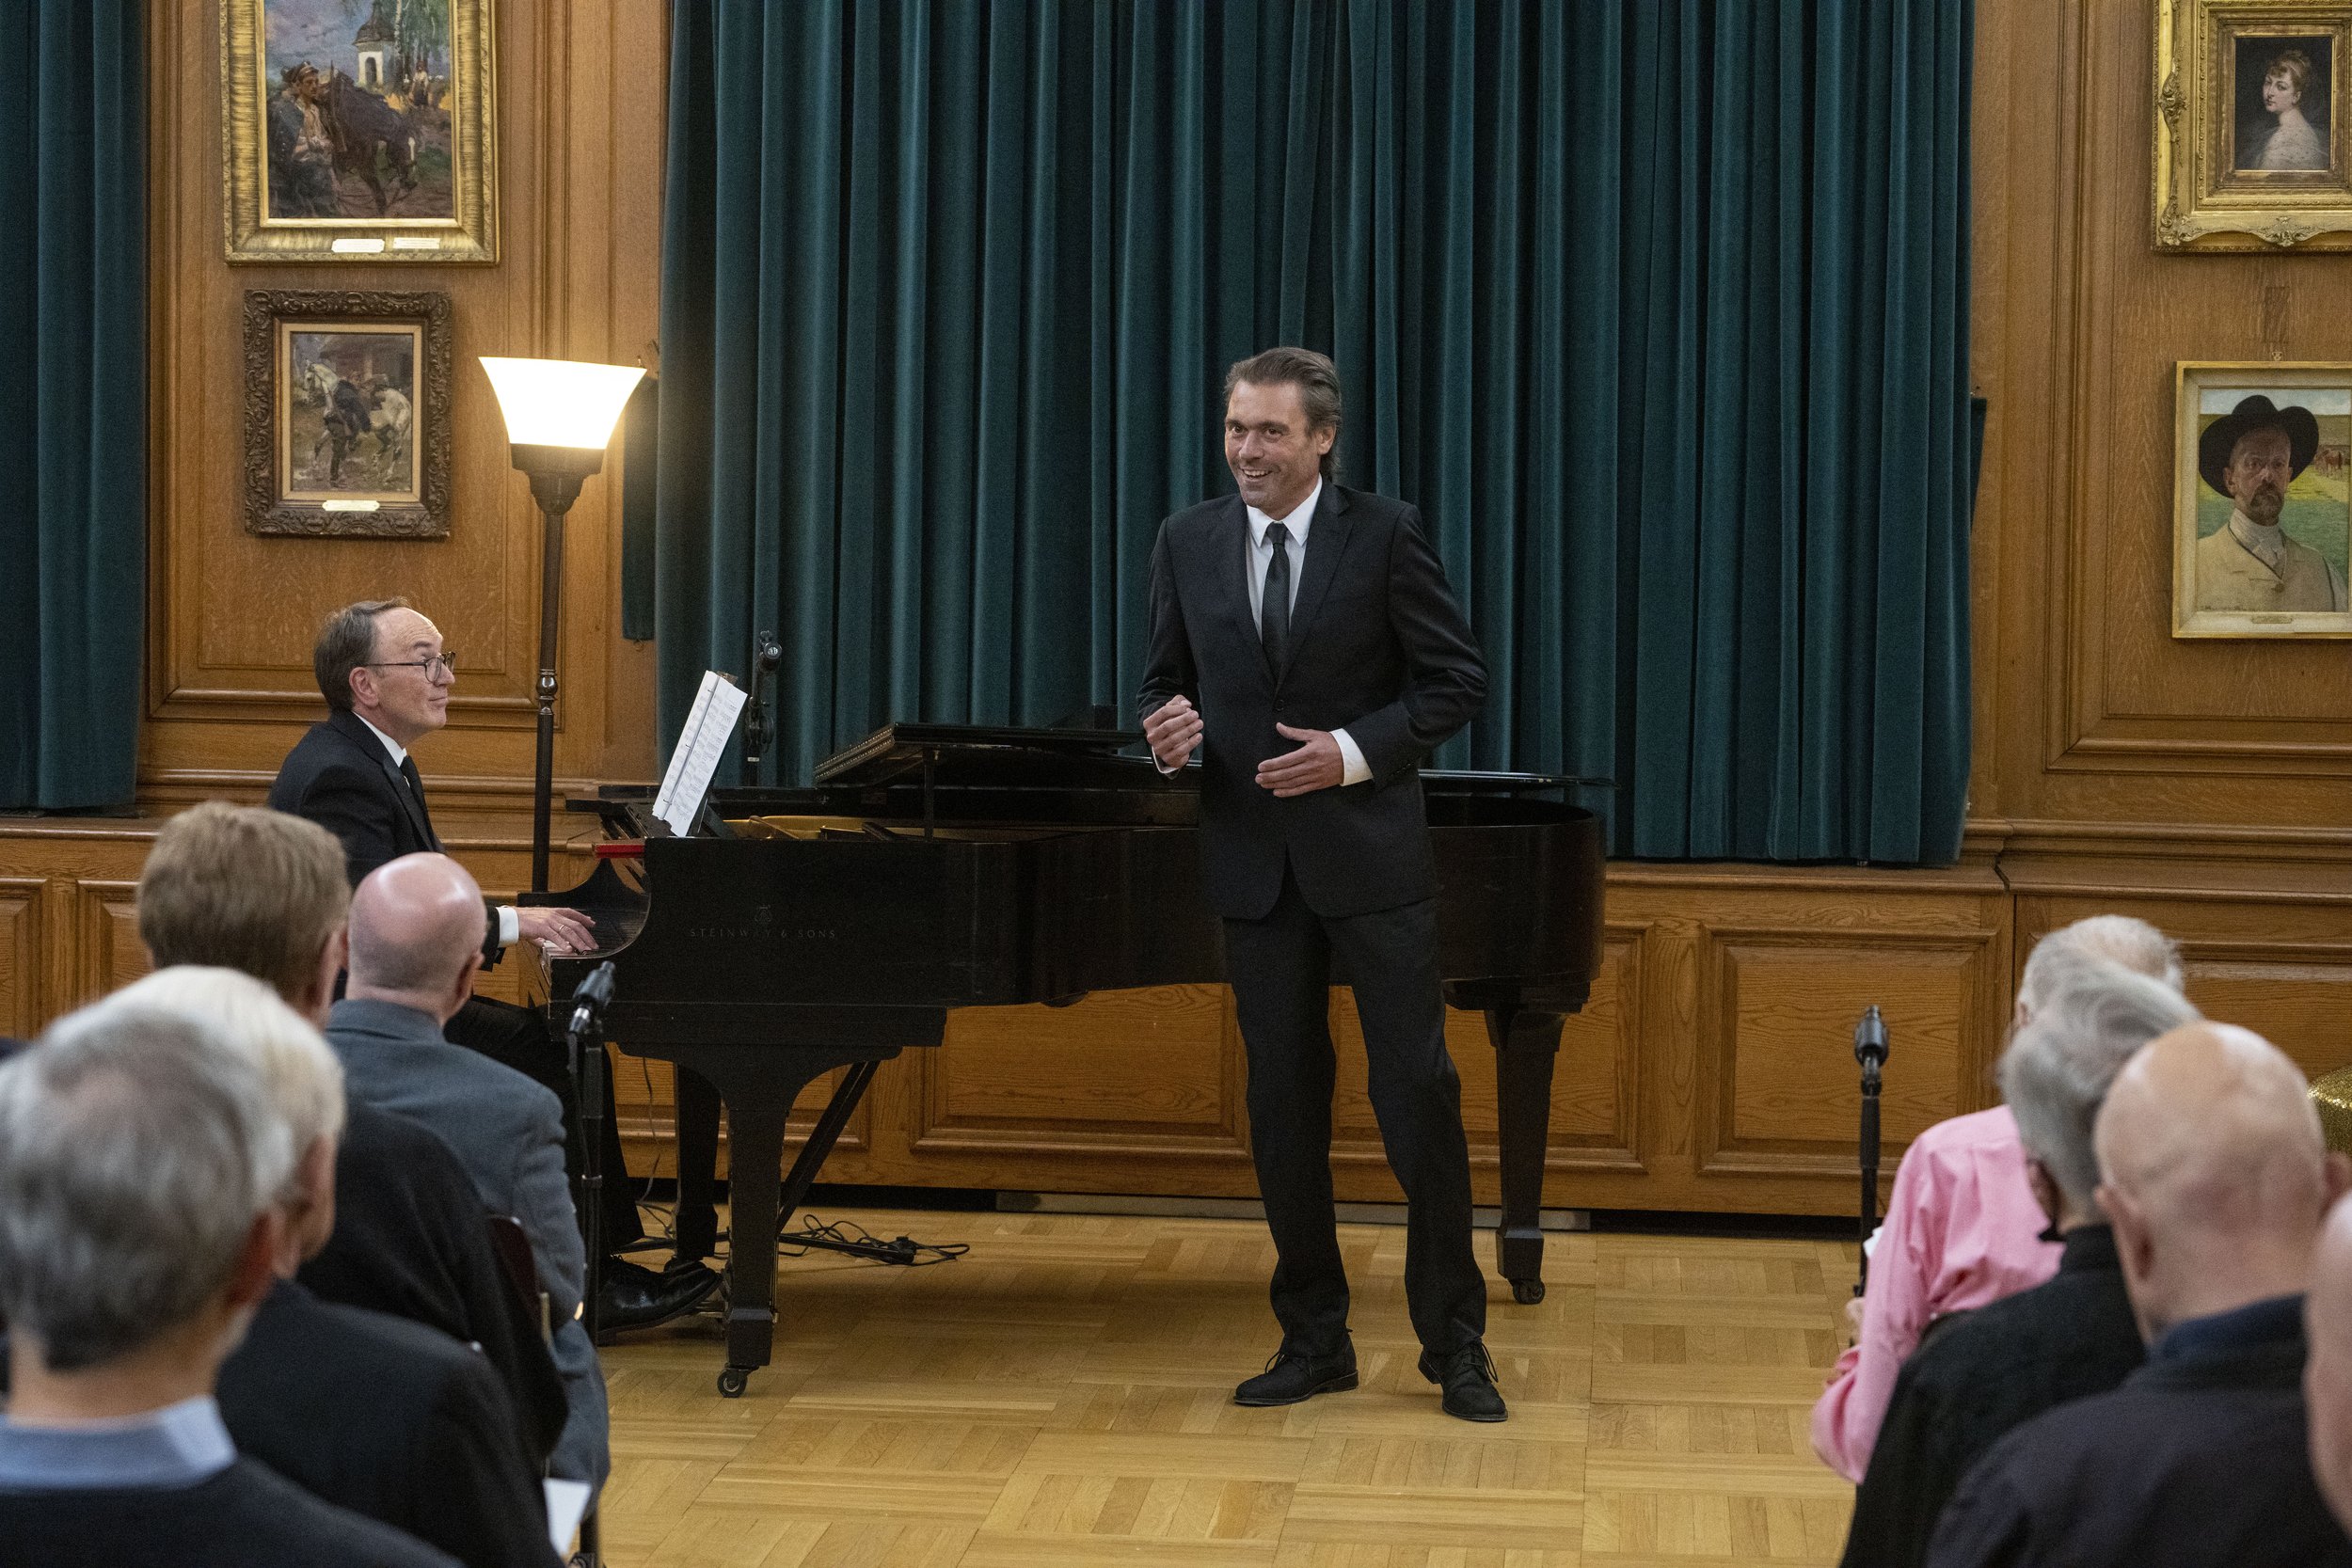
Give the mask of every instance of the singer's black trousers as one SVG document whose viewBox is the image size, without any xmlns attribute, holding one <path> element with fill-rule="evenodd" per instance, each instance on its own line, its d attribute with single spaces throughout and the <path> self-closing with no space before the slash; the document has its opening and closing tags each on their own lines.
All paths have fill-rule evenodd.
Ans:
<svg viewBox="0 0 2352 1568">
<path fill-rule="evenodd" d="M 1310 910 L 1287 870 L 1278 901 L 1265 919 L 1224 921 L 1227 967 L 1246 1047 L 1251 1146 L 1263 1204 L 1279 1257 L 1270 1295 L 1288 1353 L 1328 1356 L 1345 1347 L 1349 1294 L 1336 1233 L 1329 1148 L 1336 1062 L 1327 1020 L 1333 957 L 1339 957 L 1354 995 L 1367 1049 L 1370 1095 L 1388 1159 L 1408 1202 L 1405 1281 L 1412 1324 L 1424 1349 L 1441 1357 L 1483 1338 L 1486 1288 L 1472 1248 L 1472 1205 L 1458 1078 L 1446 1048 L 1437 952 L 1434 899 L 1359 915 L 1324 918 Z"/>
<path fill-rule="evenodd" d="M 445 1025 L 445 1037 L 515 1069 L 555 1093 L 563 1108 L 566 1143 L 566 1174 L 577 1180 L 582 1167 L 584 1144 L 579 1102 L 564 1041 L 551 1036 L 539 1014 L 505 1002 L 475 996 Z M 644 1238 L 617 1130 L 612 1071 L 603 1074 L 602 1174 L 604 1178 L 602 1213 L 602 1253 L 610 1256 Z"/>
</svg>

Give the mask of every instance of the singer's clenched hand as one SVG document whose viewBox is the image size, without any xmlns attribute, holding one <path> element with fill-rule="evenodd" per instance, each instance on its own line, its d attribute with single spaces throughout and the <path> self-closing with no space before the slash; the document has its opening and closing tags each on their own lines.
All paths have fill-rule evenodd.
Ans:
<svg viewBox="0 0 2352 1568">
<path fill-rule="evenodd" d="M 1173 768 L 1183 766 L 1200 741 L 1204 728 L 1203 721 L 1190 701 L 1183 695 L 1176 695 L 1144 720 L 1144 736 L 1163 768 Z"/>
<path fill-rule="evenodd" d="M 596 946 L 593 925 L 586 917 L 572 910 L 558 907 L 524 906 L 516 909 L 519 938 L 539 942 L 548 952 L 559 954 L 592 951 Z"/>
</svg>

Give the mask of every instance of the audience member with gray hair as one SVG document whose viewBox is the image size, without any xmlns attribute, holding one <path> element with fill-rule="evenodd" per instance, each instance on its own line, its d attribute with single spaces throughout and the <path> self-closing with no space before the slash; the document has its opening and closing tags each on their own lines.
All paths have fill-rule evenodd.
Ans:
<svg viewBox="0 0 2352 1568">
<path fill-rule="evenodd" d="M 2307 1454 L 2302 1300 L 2323 1216 L 2346 1185 L 2346 1161 L 2326 1150 L 2301 1072 L 2281 1053 L 2244 1028 L 2199 1022 L 2165 1033 L 2135 1054 L 2114 1080 L 2096 1119 L 2097 1203 L 2112 1224 L 2116 1252 L 2148 1360 L 2116 1388 L 2057 1407 L 2010 1432 L 1967 1474 L 1945 1512 L 1929 1560 L 1939 1568 L 2103 1564 L 2311 1568 L 2352 1564 L 2352 1545 L 2321 1499 Z"/>
<path fill-rule="evenodd" d="M 2060 1246 L 2041 1239 L 2045 1218 L 2036 1202 L 2016 1122 L 2008 1105 L 1948 1119 L 1926 1130 L 1904 1152 L 1888 1202 L 1886 1219 L 1873 1245 L 1866 1296 L 1847 1308 L 1856 1343 L 1841 1356 L 1812 1415 L 1812 1442 L 1822 1460 L 1850 1480 L 1863 1480 L 1899 1369 L 1933 1321 L 1949 1313 L 1975 1308 L 2044 1282 L 2059 1266 Z M 2079 921 L 2042 937 L 2026 961 L 2015 1001 L 2012 1032 L 2025 1026 L 2047 998 L 2095 965 L 2120 965 L 2178 991 L 2183 977 L 2175 945 L 2146 921 L 2104 914 Z M 1897 1009 L 1890 1020 L 1899 1032 L 1902 1015 Z"/>
<path fill-rule="evenodd" d="M 328 1505 L 238 1453 L 213 1396 L 217 1371 L 270 1290 L 289 1223 L 280 1202 L 299 1156 L 253 1057 L 214 1028 L 174 1012 L 115 1003 L 72 1015 L 0 1068 L 0 1312 L 9 1321 L 10 1399 L 0 1423 L 0 1543 L 9 1568 L 287 1567 L 330 1562 L 385 1568 L 453 1568 L 453 1560 L 381 1524 Z"/>
<path fill-rule="evenodd" d="M 570 1410 L 549 1467 L 556 1476 L 600 1485 L 610 1466 L 604 1376 L 579 1310 L 584 1279 L 584 1247 L 565 1173 L 562 1108 L 554 1094 L 518 1071 L 445 1038 L 443 1024 L 467 1002 L 479 963 L 480 889 L 461 865 L 440 853 L 402 856 L 371 872 L 353 895 L 350 930 L 351 967 L 346 997 L 333 1008 L 326 1036 L 343 1065 L 354 1100 L 430 1128 L 453 1148 L 487 1205 L 520 1221 L 556 1319 L 552 1348 Z"/>
<path fill-rule="evenodd" d="M 256 1066 L 294 1150 L 293 1173 L 270 1199 L 285 1218 L 275 1286 L 261 1303 L 243 1343 L 220 1369 L 216 1398 L 236 1447 L 322 1499 L 401 1529 L 476 1568 L 555 1568 L 537 1467 L 497 1373 L 478 1352 L 422 1324 L 319 1299 L 294 1280 L 295 1269 L 324 1247 L 333 1226 L 335 1153 L 346 1110 L 342 1071 L 317 1031 L 259 980 L 230 969 L 181 966 L 150 974 L 100 1006 L 165 1009 L 215 1027 Z"/>
<path fill-rule="evenodd" d="M 2141 1363 L 2143 1352 L 2110 1230 L 2096 1207 L 2095 1117 L 2116 1074 L 2146 1041 L 2198 1018 L 2195 1009 L 2165 983 L 2076 953 L 2042 968 L 2033 1008 L 2000 1060 L 1999 1080 L 2022 1141 L 2031 1188 L 2064 1246 L 2058 1274 L 2041 1285 L 1961 1315 L 1931 1336 L 1903 1366 L 1856 1499 L 1843 1561 L 1850 1568 L 1907 1568 L 1924 1561 L 1937 1519 L 1968 1467 L 2009 1431 L 2058 1403 L 2111 1389 Z"/>
<path fill-rule="evenodd" d="M 333 1229 L 323 1247 L 308 1247 L 299 1281 L 324 1300 L 392 1314 L 482 1348 L 522 1421 L 534 1469 L 546 1461 L 567 1417 L 564 1390 L 535 1319 L 510 1286 L 486 1239 L 483 1200 L 453 1150 L 428 1129 L 360 1103 L 348 1103 L 335 1164 Z M 344 960 L 348 894 L 342 847 L 326 829 L 280 812 L 213 801 L 182 812 L 160 829 L 138 880 L 138 929 L 157 967 L 217 966 L 262 980 L 312 1024 L 324 1026 Z"/>
</svg>

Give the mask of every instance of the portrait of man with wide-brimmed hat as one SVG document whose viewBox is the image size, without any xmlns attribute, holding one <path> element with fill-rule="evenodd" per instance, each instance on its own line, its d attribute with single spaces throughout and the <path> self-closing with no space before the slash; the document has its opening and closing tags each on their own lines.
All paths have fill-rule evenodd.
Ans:
<svg viewBox="0 0 2352 1568">
<path fill-rule="evenodd" d="M 2225 525 L 2197 541 L 2192 605 L 2199 611 L 2258 612 L 2344 612 L 2348 607 L 2344 574 L 2316 549 L 2290 536 L 2280 525 L 2290 485 L 2311 466 L 2321 446 L 2318 420 L 2309 408 L 2257 393 L 2246 397 L 2200 433 L 2197 469 L 2203 483 L 2233 504 Z"/>
</svg>

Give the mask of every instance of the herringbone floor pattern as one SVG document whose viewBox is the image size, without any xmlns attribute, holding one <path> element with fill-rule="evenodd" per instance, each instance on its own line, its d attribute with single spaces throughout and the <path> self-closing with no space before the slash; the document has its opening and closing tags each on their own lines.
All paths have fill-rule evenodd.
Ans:
<svg viewBox="0 0 2352 1568">
<path fill-rule="evenodd" d="M 1487 1337 L 1512 1412 L 1507 1424 L 1480 1427 L 1447 1419 L 1418 1373 L 1402 1296 L 1403 1229 L 1344 1228 L 1362 1389 L 1286 1409 L 1244 1411 L 1228 1402 L 1232 1383 L 1257 1370 L 1277 1338 L 1263 1299 L 1271 1249 L 1255 1221 L 832 1212 L 886 1234 L 970 1242 L 970 1256 L 937 1267 L 893 1269 L 818 1253 L 782 1264 L 777 1356 L 740 1401 L 718 1398 L 716 1325 L 702 1319 L 607 1350 L 615 1464 L 604 1508 L 605 1553 L 615 1568 L 1003 1568 L 1119 1563 L 1149 1568 L 1550 1568 L 1834 1562 L 1841 1545 L 1851 1492 L 1809 1453 L 1805 1416 L 1836 1344 L 1852 1249 L 1827 1243 L 1576 1235 L 1549 1241 L 1545 1303 L 1518 1307 L 1497 1280 Z"/>
</svg>

